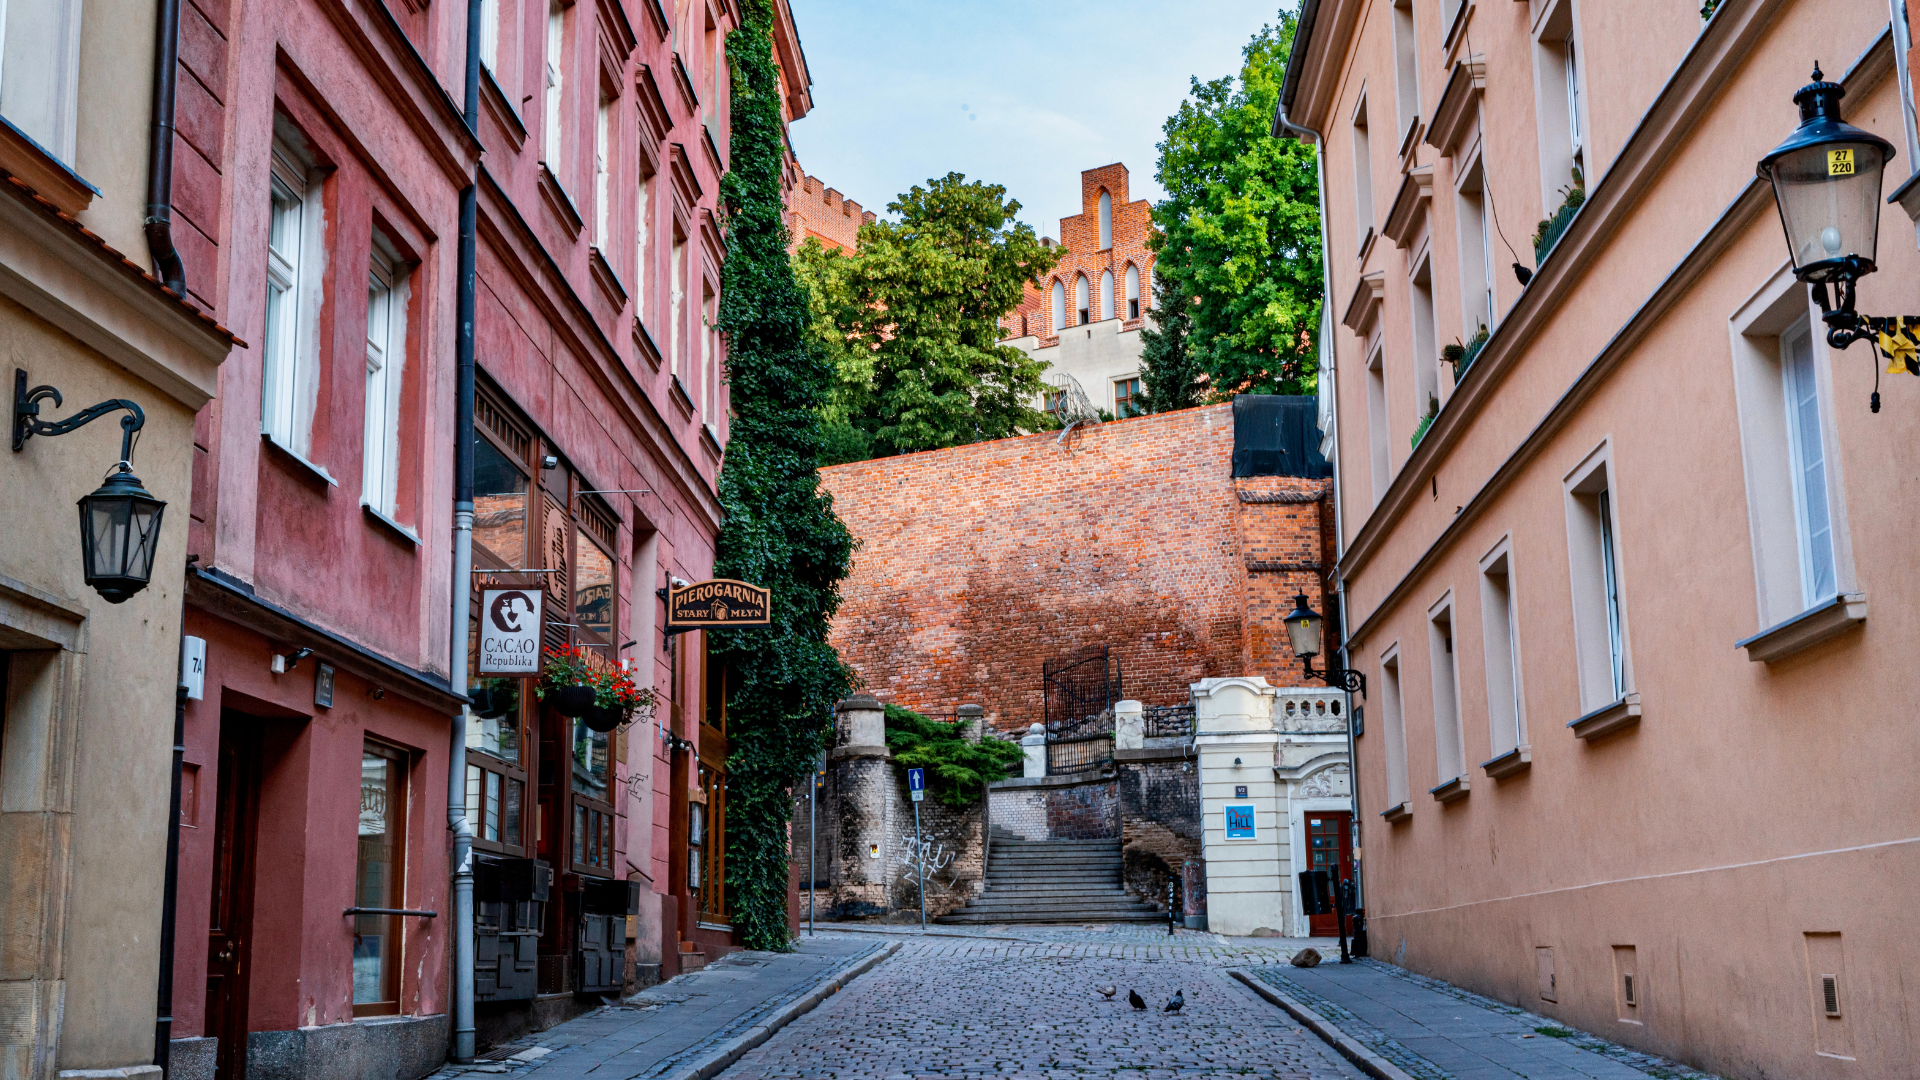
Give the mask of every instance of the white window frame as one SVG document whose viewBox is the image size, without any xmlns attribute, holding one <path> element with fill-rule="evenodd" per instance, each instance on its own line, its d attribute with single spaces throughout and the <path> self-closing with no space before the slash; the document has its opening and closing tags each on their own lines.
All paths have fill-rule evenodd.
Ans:
<svg viewBox="0 0 1920 1080">
<path fill-rule="evenodd" d="M 1062 279 L 1056 278 L 1052 281 L 1051 296 L 1053 329 L 1056 335 L 1065 329 L 1067 325 L 1067 318 L 1066 287 Z"/>
<path fill-rule="evenodd" d="M 1111 269 L 1102 270 L 1100 285 L 1101 321 L 1113 319 L 1115 313 L 1115 300 L 1114 279 Z"/>
<path fill-rule="evenodd" d="M 78 96 L 82 26 L 82 0 L 0 0 L 0 114 L 49 154 L 71 167 L 76 163 Z"/>
<path fill-rule="evenodd" d="M 1418 417 L 1425 417 L 1429 399 L 1439 403 L 1441 392 L 1439 373 L 1440 364 L 1433 290 L 1432 256 L 1428 253 L 1417 260 L 1409 281 L 1411 342 L 1415 364 Z"/>
<path fill-rule="evenodd" d="M 1384 351 L 1377 335 L 1369 345 L 1367 365 L 1367 393 L 1369 457 L 1373 504 L 1377 505 L 1386 493 L 1391 482 L 1390 400 L 1384 371 Z"/>
<path fill-rule="evenodd" d="M 1619 482 L 1608 438 L 1562 479 L 1568 526 L 1570 580 L 1572 589 L 1576 656 L 1583 715 L 1622 700 L 1635 691 L 1628 615 L 1626 573 L 1620 542 Z"/>
<path fill-rule="evenodd" d="M 1527 733 L 1523 669 L 1521 664 L 1515 565 L 1510 537 L 1505 537 L 1479 560 L 1482 633 L 1485 658 L 1490 749 L 1494 760 L 1516 750 L 1531 749 Z"/>
<path fill-rule="evenodd" d="M 1354 158 L 1354 180 L 1356 204 L 1356 241 L 1359 253 L 1363 256 L 1370 247 L 1368 240 L 1379 224 L 1376 216 L 1367 97 L 1364 88 L 1353 114 L 1351 129 Z"/>
<path fill-rule="evenodd" d="M 636 216 L 635 261 L 633 273 L 634 286 L 633 291 L 636 318 L 644 324 L 646 316 L 647 268 L 651 233 L 651 190 L 655 173 L 648 170 L 644 159 L 639 166 L 641 174 L 636 185 Z"/>
<path fill-rule="evenodd" d="M 1399 643 L 1395 642 L 1382 652 L 1380 659 L 1380 673 L 1382 716 L 1383 763 L 1387 774 L 1387 808 L 1410 805 L 1410 781 Z"/>
<path fill-rule="evenodd" d="M 1428 609 L 1426 615 L 1429 643 L 1433 727 L 1436 754 L 1435 765 L 1436 786 L 1443 786 L 1468 776 L 1461 717 L 1458 656 L 1458 637 L 1452 592 L 1448 591 Z"/>
<path fill-rule="evenodd" d="M 1409 129 L 1418 121 L 1421 107 L 1418 74 L 1418 48 L 1415 15 L 1412 0 L 1393 0 L 1393 42 L 1395 53 L 1396 129 L 1399 144 L 1404 145 Z"/>
<path fill-rule="evenodd" d="M 397 520 L 397 493 L 400 449 L 399 426 L 403 400 L 407 344 L 407 310 L 410 299 L 410 272 L 376 233 L 370 260 L 366 363 L 366 395 L 364 405 L 362 503 L 390 520 Z"/>
<path fill-rule="evenodd" d="M 1539 146 L 1542 206 L 1545 213 L 1553 213 L 1563 201 L 1562 189 L 1570 185 L 1576 168 L 1589 191 L 1596 178 L 1591 143 L 1591 123 L 1584 84 L 1585 72 L 1581 57 L 1582 40 L 1578 30 L 1579 15 L 1575 0 L 1552 0 L 1539 5 L 1532 29 L 1537 132 Z"/>
<path fill-rule="evenodd" d="M 499 46 L 500 0 L 480 0 L 477 15 L 479 20 L 480 54 L 481 63 L 486 69 L 497 73 L 498 50 Z"/>
<path fill-rule="evenodd" d="M 1790 265 L 1784 263 L 1728 320 L 1755 579 L 1757 630 L 1782 625 L 1833 596 L 1859 593 L 1846 507 L 1844 470 L 1837 440 L 1830 354 L 1806 287 L 1793 279 Z M 1824 466 L 1833 584 L 1831 591 L 1809 588 L 1810 556 L 1803 489 L 1794 475 L 1803 450 L 1789 415 L 1784 349 L 1794 331 L 1807 331 L 1817 393 L 1820 448 Z"/>
<path fill-rule="evenodd" d="M 615 102 L 603 95 L 597 104 L 595 140 L 595 171 L 594 184 L 595 218 L 594 245 L 604 256 L 610 240 L 611 217 L 610 180 L 612 167 L 611 122 Z"/>
<path fill-rule="evenodd" d="M 565 8 L 556 0 L 548 9 L 544 70 L 545 88 L 544 144 L 545 166 L 557 181 L 566 182 L 562 165 L 564 153 L 562 114 L 564 106 L 564 82 Z"/>
<path fill-rule="evenodd" d="M 1126 265 L 1125 278 L 1126 299 L 1128 304 L 1128 313 L 1127 318 L 1131 320 L 1141 318 L 1141 312 L 1139 307 L 1140 293 L 1140 274 L 1138 265 L 1130 262 Z"/>
<path fill-rule="evenodd" d="M 320 177 L 287 139 L 276 137 L 271 150 L 270 204 L 266 259 L 268 300 L 263 353 L 261 431 L 269 439 L 305 462 L 310 453 L 313 417 L 318 387 L 318 319 L 325 260 L 325 224 Z"/>
<path fill-rule="evenodd" d="M 717 374 L 714 369 L 715 314 L 712 310 L 715 297 L 703 289 L 699 312 L 701 322 L 700 329 L 700 364 L 698 376 L 701 390 L 700 410 L 703 421 L 710 424 L 715 422 L 716 414 L 713 406 L 717 396 Z"/>
<path fill-rule="evenodd" d="M 1483 324 L 1490 334 L 1497 324 L 1498 304 L 1492 247 L 1492 225 L 1486 196 L 1485 163 L 1480 148 L 1477 144 L 1462 165 L 1455 185 L 1463 328 L 1463 342 L 1475 336 Z"/>
<path fill-rule="evenodd" d="M 1102 189 L 1099 194 L 1097 206 L 1099 238 L 1098 250 L 1110 250 L 1113 246 L 1112 211 L 1112 202 L 1111 195 L 1106 189 Z"/>
</svg>

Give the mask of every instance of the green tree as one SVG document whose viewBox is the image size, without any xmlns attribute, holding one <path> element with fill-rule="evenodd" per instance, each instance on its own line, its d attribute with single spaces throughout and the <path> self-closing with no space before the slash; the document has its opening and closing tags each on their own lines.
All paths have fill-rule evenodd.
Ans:
<svg viewBox="0 0 1920 1080">
<path fill-rule="evenodd" d="M 857 253 L 850 256 L 803 247 L 793 262 L 812 293 L 814 307 L 809 340 L 839 374 L 826 419 L 859 433 L 837 433 L 836 449 L 855 446 L 863 435 L 872 454 L 888 455 L 994 439 L 1049 426 L 1033 404 L 1045 389 L 1039 378 L 1045 365 L 1000 342 L 999 319 L 1020 303 L 1023 286 L 1049 271 L 1059 258 L 1028 226 L 1014 221 L 1021 204 L 1005 198 L 1005 188 L 951 174 L 910 190 L 887 207 L 897 220 L 880 220 L 860 228 Z"/>
<path fill-rule="evenodd" d="M 728 337 L 727 371 L 731 386 L 732 432 L 718 484 L 724 519 L 717 542 L 715 573 L 764 585 L 772 591 L 770 627 L 710 631 L 709 663 L 723 666 L 730 730 L 726 881 L 733 923 L 748 949 L 787 948 L 788 824 L 795 780 L 808 774 L 830 731 L 829 709 L 851 689 L 852 675 L 827 640 L 830 619 L 839 605 L 838 583 L 849 570 L 853 540 L 818 483 L 819 410 L 831 393 L 832 366 L 807 339 L 808 297 L 797 283 L 786 253 L 787 233 L 780 181 L 784 150 L 778 74 L 771 47 L 772 0 L 742 0 L 742 23 L 725 42 L 733 73 L 731 170 L 722 181 L 727 256 L 723 269 L 718 326 Z"/>
<path fill-rule="evenodd" d="M 1164 125 L 1156 176 L 1169 195 L 1152 209 L 1157 231 L 1148 244 L 1157 252 L 1154 273 L 1169 294 L 1187 298 L 1185 335 L 1187 355 L 1214 395 L 1242 392 L 1304 394 L 1316 388 L 1316 342 L 1323 283 L 1315 150 L 1295 140 L 1274 138 L 1270 131 L 1298 16 L 1282 10 L 1277 26 L 1264 26 L 1244 48 L 1240 76 L 1192 83 L 1190 97 Z M 1169 306 L 1155 316 L 1175 317 Z"/>
<path fill-rule="evenodd" d="M 1167 279 L 1156 272 L 1154 287 L 1156 302 L 1150 313 L 1150 324 L 1142 329 L 1141 392 L 1138 399 L 1141 408 L 1150 413 L 1165 412 L 1203 404 L 1208 396 L 1208 384 L 1187 346 L 1191 298 L 1183 292 L 1169 289 Z"/>
<path fill-rule="evenodd" d="M 862 460 L 873 457 L 872 432 L 858 425 L 870 404 L 874 369 L 873 349 L 855 346 L 838 319 L 851 305 L 848 277 L 856 261 L 841 250 L 828 248 L 809 236 L 791 258 L 795 276 L 810 298 L 807 341 L 833 372 L 830 392 L 820 410 L 823 442 L 820 458 L 822 466 Z"/>
</svg>

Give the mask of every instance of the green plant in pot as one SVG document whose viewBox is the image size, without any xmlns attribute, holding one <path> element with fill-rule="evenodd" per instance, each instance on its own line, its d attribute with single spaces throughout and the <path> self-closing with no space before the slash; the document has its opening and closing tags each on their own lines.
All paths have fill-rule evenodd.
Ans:
<svg viewBox="0 0 1920 1080">
<path fill-rule="evenodd" d="M 563 649 L 547 649 L 536 694 L 541 701 L 550 702 L 562 716 L 581 717 L 596 704 L 597 690 L 585 649 L 576 646 Z"/>
<path fill-rule="evenodd" d="M 589 677 L 594 691 L 593 703 L 579 718 L 591 731 L 608 732 L 630 721 L 636 713 L 644 710 L 651 712 L 655 698 L 652 687 L 639 687 L 625 669 L 610 667 L 592 672 Z"/>
</svg>

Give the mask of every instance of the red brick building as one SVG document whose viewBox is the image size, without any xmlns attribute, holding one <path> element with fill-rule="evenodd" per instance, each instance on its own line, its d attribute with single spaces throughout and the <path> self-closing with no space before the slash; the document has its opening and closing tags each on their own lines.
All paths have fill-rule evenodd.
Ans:
<svg viewBox="0 0 1920 1080">
<path fill-rule="evenodd" d="M 875 220 L 877 216 L 813 176 L 803 176 L 799 183 L 790 187 L 787 194 L 791 250 L 797 250 L 806 239 L 813 238 L 830 250 L 843 250 L 850 253 L 857 247 L 857 235 L 860 227 Z"/>
<path fill-rule="evenodd" d="M 1286 643 L 1283 620 L 1297 592 L 1324 611 L 1320 590 L 1332 526 L 1325 462 L 1316 456 L 1310 399 L 1244 398 L 1225 404 L 822 469 L 837 510 L 860 543 L 832 640 L 873 694 L 883 700 L 944 713 L 965 702 L 983 705 L 989 725 L 1010 733 L 1042 719 L 1042 664 L 1078 658 L 1104 647 L 1119 662 L 1124 694 L 1149 706 L 1184 704 L 1190 683 L 1209 676 L 1262 675 L 1276 686 L 1303 686 L 1302 670 Z"/>
</svg>

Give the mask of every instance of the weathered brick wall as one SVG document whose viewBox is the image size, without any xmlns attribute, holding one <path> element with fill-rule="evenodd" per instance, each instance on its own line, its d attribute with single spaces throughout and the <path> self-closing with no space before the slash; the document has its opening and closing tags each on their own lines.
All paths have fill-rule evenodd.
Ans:
<svg viewBox="0 0 1920 1080">
<path fill-rule="evenodd" d="M 1190 760 L 1176 759 L 1119 764 L 1117 782 L 1123 841 L 1123 880 L 1129 894 L 1158 906 L 1165 903 L 1168 874 L 1188 874 L 1182 866 L 1190 861 L 1198 865 L 1202 859 L 1200 797 L 1197 771 Z"/>
<path fill-rule="evenodd" d="M 855 248 L 860 225 L 876 220 L 876 216 L 815 177 L 806 176 L 787 193 L 791 250 L 796 250 L 809 237 L 817 238 L 828 249 L 843 249 L 851 253 Z"/>
<path fill-rule="evenodd" d="M 1318 586 L 1324 481 L 1289 478 L 1231 479 L 1233 419 L 1227 404 L 1009 439 L 833 467 L 820 474 L 859 545 L 833 628 L 833 643 L 873 694 L 885 701 L 943 712 L 960 701 L 983 704 L 989 726 L 1013 734 L 1042 719 L 1041 665 L 1107 646 L 1121 667 L 1124 693 L 1151 706 L 1186 704 L 1190 683 L 1212 676 L 1263 675 L 1275 685 L 1301 685 L 1300 667 L 1285 644 L 1283 617 L 1299 590 L 1324 612 Z M 1242 502 L 1243 492 L 1312 502 Z"/>
<path fill-rule="evenodd" d="M 797 789 L 790 852 L 800 890 L 801 918 L 805 917 L 810 830 L 817 826 L 817 840 L 813 850 L 818 919 L 919 916 L 913 803 L 906 787 L 906 769 L 885 758 L 861 758 L 828 763 L 826 778 L 817 796 L 816 815 L 810 819 L 804 783 Z M 928 918 L 958 909 L 980 891 L 984 877 L 984 801 L 960 810 L 929 799 L 921 803 L 921 845 L 926 849 Z"/>
</svg>

